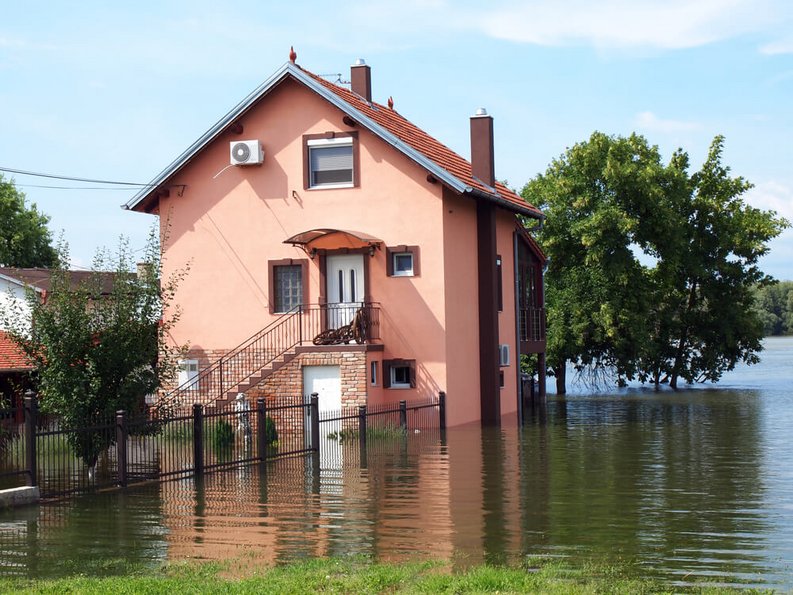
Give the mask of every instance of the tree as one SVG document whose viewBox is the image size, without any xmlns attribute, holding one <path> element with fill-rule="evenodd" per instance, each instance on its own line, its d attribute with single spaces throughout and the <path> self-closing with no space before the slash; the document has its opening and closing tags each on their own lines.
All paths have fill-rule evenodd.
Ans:
<svg viewBox="0 0 793 595">
<path fill-rule="evenodd" d="M 755 306 L 757 314 L 763 324 L 763 331 L 766 336 L 793 334 L 793 281 L 785 281 L 766 286 L 756 286 L 755 291 Z"/>
<path fill-rule="evenodd" d="M 101 251 L 94 260 L 93 273 L 87 282 L 74 284 L 66 266 L 69 252 L 63 246 L 59 250 L 59 258 L 52 272 L 50 289 L 44 301 L 30 291 L 27 302 L 31 312 L 32 325 L 21 310 L 11 314 L 8 322 L 13 337 L 33 363 L 38 377 L 40 402 L 43 411 L 57 415 L 66 427 L 84 427 L 111 419 L 116 411 L 124 410 L 133 414 L 144 412 L 145 395 L 157 392 L 158 387 L 173 383 L 179 350 L 167 346 L 166 335 L 180 315 L 177 309 L 171 307 L 176 287 L 184 272 L 178 273 L 160 286 L 159 248 L 153 232 L 142 264 L 138 266 L 138 274 L 132 272 L 134 264 L 127 244 L 123 239 L 116 255 Z M 101 453 L 115 441 L 114 433 L 87 431 L 69 434 L 69 442 L 74 451 L 92 469 Z"/>
<path fill-rule="evenodd" d="M 57 262 L 57 256 L 48 227 L 49 217 L 39 212 L 35 204 L 27 206 L 24 193 L 18 191 L 13 181 L 6 181 L 0 173 L 0 266 L 19 267 L 50 267 Z"/>
<path fill-rule="evenodd" d="M 716 380 L 740 360 L 754 362 L 759 348 L 759 323 L 752 307 L 751 286 L 770 282 L 757 267 L 757 259 L 767 251 L 767 243 L 788 224 L 771 212 L 750 208 L 740 197 L 751 186 L 741 178 L 731 178 L 721 163 L 723 139 L 716 136 L 703 169 L 690 176 L 688 156 L 679 149 L 665 165 L 657 148 L 640 136 L 612 137 L 596 132 L 587 141 L 575 145 L 523 188 L 523 196 L 544 210 L 548 219 L 537 237 L 551 260 L 546 276 L 546 304 L 548 315 L 548 361 L 561 394 L 565 390 L 564 368 L 568 360 L 588 370 L 613 370 L 619 382 L 635 379 L 657 383 L 667 380 L 676 388 L 678 380 Z"/>
</svg>

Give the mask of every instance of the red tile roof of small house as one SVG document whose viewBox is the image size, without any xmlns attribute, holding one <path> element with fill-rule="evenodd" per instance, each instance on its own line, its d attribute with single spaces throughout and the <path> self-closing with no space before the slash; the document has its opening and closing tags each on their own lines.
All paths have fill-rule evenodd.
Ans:
<svg viewBox="0 0 793 595">
<path fill-rule="evenodd" d="M 51 286 L 52 269 L 42 268 L 28 268 L 0 267 L 0 274 L 4 275 L 19 281 L 24 284 L 35 289 L 42 290 L 46 292 L 50 290 Z M 74 289 L 83 283 L 88 283 L 92 281 L 94 275 L 99 275 L 101 291 L 103 294 L 112 292 L 113 283 L 116 273 L 109 272 L 77 271 L 67 271 L 71 285 Z"/>
<path fill-rule="evenodd" d="M 22 351 L 18 346 L 5 331 L 0 331 L 0 371 L 12 371 L 31 370 L 32 366 L 28 363 L 27 359 Z"/>
<path fill-rule="evenodd" d="M 425 168 L 440 181 L 459 193 L 469 193 L 475 198 L 494 202 L 514 212 L 538 219 L 544 218 L 542 212 L 504 185 L 497 181 L 494 189 L 473 176 L 470 162 L 441 143 L 390 108 L 367 101 L 347 88 L 330 82 L 306 70 L 292 62 L 288 62 L 237 105 L 201 137 L 190 146 L 143 189 L 123 206 L 128 209 L 150 212 L 156 207 L 159 193 L 168 189 L 170 180 L 206 146 L 234 124 L 244 113 L 253 108 L 260 99 L 288 77 L 292 78 L 325 98 L 354 120 L 366 127 Z"/>
</svg>

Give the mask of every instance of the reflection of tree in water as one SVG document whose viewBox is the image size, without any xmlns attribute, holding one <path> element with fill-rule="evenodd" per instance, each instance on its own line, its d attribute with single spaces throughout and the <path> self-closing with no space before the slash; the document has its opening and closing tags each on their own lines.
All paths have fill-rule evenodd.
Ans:
<svg viewBox="0 0 793 595">
<path fill-rule="evenodd" d="M 697 574 L 698 570 L 729 574 L 758 571 L 751 560 L 762 560 L 763 536 L 769 525 L 756 510 L 763 497 L 761 439 L 758 394 L 750 392 L 699 391 L 675 394 L 574 399 L 567 402 L 567 419 L 562 424 L 552 424 L 550 521 L 556 546 L 631 556 L 640 555 L 645 563 L 662 565 L 667 571 Z"/>
<path fill-rule="evenodd" d="M 7 525 L 8 519 L 15 519 L 14 531 L 0 531 L 0 548 L 4 553 L 0 567 L 0 574 L 41 578 L 53 578 L 78 574 L 95 576 L 125 574 L 135 568 L 156 566 L 166 559 L 167 546 L 162 518 L 159 484 L 125 493 L 111 493 L 82 495 L 76 498 L 25 509 L 3 512 L 0 516 L 0 524 Z"/>
</svg>

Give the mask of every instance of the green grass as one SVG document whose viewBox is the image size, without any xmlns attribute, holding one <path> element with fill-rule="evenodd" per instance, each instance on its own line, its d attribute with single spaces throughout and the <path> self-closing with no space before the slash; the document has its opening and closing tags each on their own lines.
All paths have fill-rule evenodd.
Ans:
<svg viewBox="0 0 793 595">
<path fill-rule="evenodd" d="M 386 440 L 402 439 L 406 436 L 407 432 L 399 426 L 390 423 L 384 426 L 367 426 L 366 433 L 367 441 Z M 347 429 L 343 430 L 330 432 L 327 436 L 329 440 L 337 440 L 341 443 L 346 441 L 357 440 L 360 432 L 356 429 Z"/>
<path fill-rule="evenodd" d="M 202 563 L 170 564 L 156 570 L 134 570 L 132 575 L 100 578 L 81 576 L 52 580 L 37 580 L 0 578 L 0 591 L 34 593 L 112 593 L 116 595 L 129 593 L 284 593 L 521 593 L 580 594 L 603 593 L 665 593 L 680 592 L 707 593 L 737 593 L 737 590 L 715 587 L 704 584 L 686 588 L 665 584 L 654 579 L 633 577 L 631 569 L 607 565 L 587 564 L 577 569 L 558 562 L 515 567 L 476 566 L 461 572 L 450 572 L 448 563 L 428 562 L 393 564 L 372 562 L 364 558 L 328 558 L 305 561 L 272 568 L 262 568 L 240 559 L 223 563 Z"/>
</svg>

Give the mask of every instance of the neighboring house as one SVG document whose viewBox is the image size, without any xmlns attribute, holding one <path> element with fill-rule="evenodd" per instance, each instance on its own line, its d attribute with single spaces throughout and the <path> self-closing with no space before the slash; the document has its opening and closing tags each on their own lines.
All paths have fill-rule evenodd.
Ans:
<svg viewBox="0 0 793 595">
<path fill-rule="evenodd" d="M 0 316 L 0 409 L 4 405 L 14 407 L 21 406 L 20 396 L 31 386 L 31 373 L 33 369 L 22 351 L 7 333 L 3 323 L 3 316 Z M 10 269 L 0 268 L 0 309 L 3 313 L 17 311 L 23 316 L 29 316 L 29 308 L 26 301 L 26 295 L 27 287 L 25 282 L 10 274 Z M 21 412 L 18 413 L 16 421 L 21 421 Z"/>
<path fill-rule="evenodd" d="M 174 299 L 183 312 L 172 334 L 176 344 L 191 344 L 180 380 L 186 383 L 178 402 L 229 400 L 244 391 L 251 397 L 320 393 L 320 409 L 430 398 L 446 391 L 449 425 L 478 421 L 497 424 L 503 414 L 514 414 L 520 407 L 520 353 L 537 353 L 543 371 L 545 344 L 542 275 L 545 258 L 518 217 L 541 222 L 543 214 L 494 178 L 493 119 L 482 110 L 470 119 L 472 164 L 402 117 L 392 106 L 371 101 L 371 70 L 362 60 L 351 68 L 351 89 L 329 82 L 297 65 L 292 58 L 192 145 L 125 206 L 130 210 L 159 215 L 163 239 L 164 274 L 191 266 Z M 332 329 L 341 329 L 338 345 L 314 345 L 334 341 Z"/>
<path fill-rule="evenodd" d="M 27 302 L 27 292 L 32 289 L 42 301 L 46 301 L 47 293 L 50 289 L 52 270 L 44 268 L 28 268 L 0 267 L 0 310 L 4 312 L 15 312 L 22 317 L 30 318 L 30 308 Z M 7 334 L 0 316 L 0 390 L 4 398 L 15 405 L 19 402 L 17 398 L 25 389 L 33 387 L 30 377 L 33 368 L 27 361 L 23 353 Z M 68 271 L 70 283 L 73 287 L 90 280 L 95 273 L 88 271 Z M 114 273 L 101 273 L 100 281 L 102 293 L 107 293 L 111 290 Z"/>
</svg>

